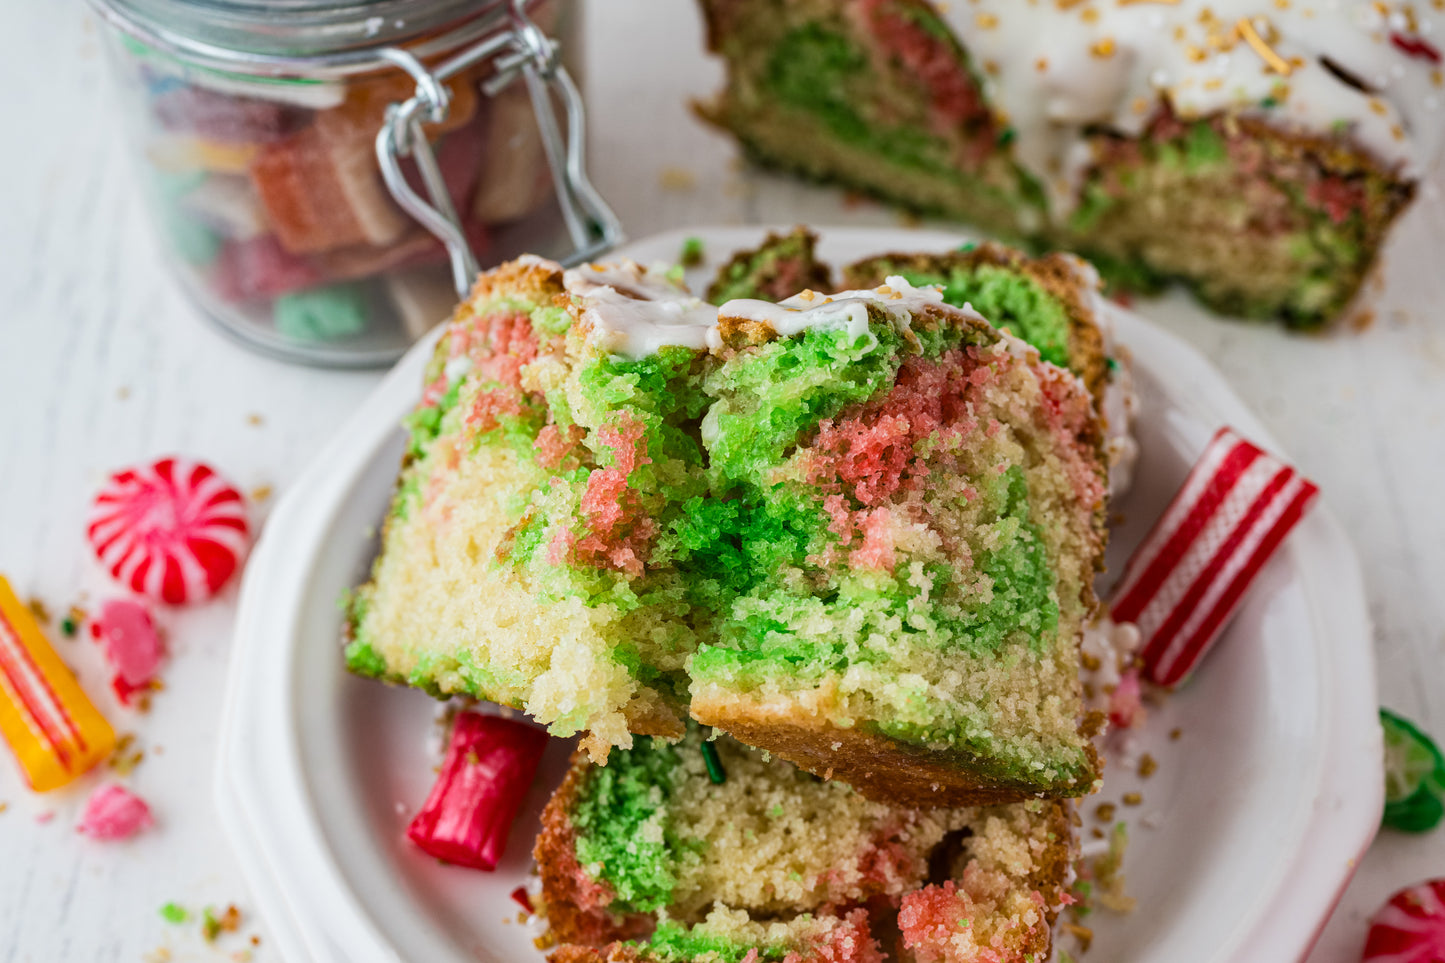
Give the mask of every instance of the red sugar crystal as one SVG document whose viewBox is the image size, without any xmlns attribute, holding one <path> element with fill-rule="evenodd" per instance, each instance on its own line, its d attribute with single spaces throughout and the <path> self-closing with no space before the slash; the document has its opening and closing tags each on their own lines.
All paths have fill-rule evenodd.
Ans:
<svg viewBox="0 0 1445 963">
<path fill-rule="evenodd" d="M 527 793 L 549 738 L 543 730 L 525 723 L 473 712 L 461 712 L 456 716 L 449 746 L 432 792 L 408 828 L 407 835 L 420 849 L 446 862 L 486 871 L 494 870 L 502 856 L 510 828 Z"/>
</svg>

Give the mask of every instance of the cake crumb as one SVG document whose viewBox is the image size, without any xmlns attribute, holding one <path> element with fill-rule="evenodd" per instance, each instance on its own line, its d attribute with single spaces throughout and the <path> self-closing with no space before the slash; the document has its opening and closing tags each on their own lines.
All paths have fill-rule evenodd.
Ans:
<svg viewBox="0 0 1445 963">
<path fill-rule="evenodd" d="M 128 400 L 131 394 L 131 389 L 127 386 L 120 386 L 115 393 L 118 400 L 123 401 Z"/>
<path fill-rule="evenodd" d="M 144 759 L 145 751 L 137 745 L 137 736 L 133 733 L 126 732 L 120 734 L 110 755 L 107 760 L 107 766 L 121 776 L 129 776 Z"/>
<path fill-rule="evenodd" d="M 1128 792 L 1123 795 L 1122 800 L 1123 804 L 1127 806 L 1137 806 L 1142 804 L 1142 795 L 1138 792 Z"/>
<path fill-rule="evenodd" d="M 1169 737 L 1171 741 L 1177 741 L 1182 735 L 1182 728 L 1176 727 L 1170 731 Z"/>
<path fill-rule="evenodd" d="M 1116 811 L 1116 805 L 1113 803 L 1101 803 L 1096 809 L 1095 814 L 1096 818 L 1102 822 L 1112 822 Z"/>
<path fill-rule="evenodd" d="M 696 175 L 690 170 L 680 167 L 670 166 L 660 169 L 658 176 L 658 184 L 663 190 L 676 191 L 690 191 L 695 189 L 697 181 Z"/>
<path fill-rule="evenodd" d="M 43 600 L 36 596 L 31 596 L 27 601 L 27 608 L 40 624 L 48 626 L 51 621 L 51 616 L 49 611 Z"/>
<path fill-rule="evenodd" d="M 1066 922 L 1061 925 L 1065 931 L 1076 938 L 1079 944 L 1080 952 L 1087 953 L 1092 943 L 1093 932 L 1091 928 L 1076 924 Z"/>
<path fill-rule="evenodd" d="M 1350 327 L 1356 331 L 1365 331 L 1372 327 L 1377 319 L 1376 312 L 1370 309 L 1363 309 L 1352 315 L 1348 322 Z"/>
<path fill-rule="evenodd" d="M 1154 757 L 1148 753 L 1144 753 L 1140 759 L 1138 769 L 1138 775 L 1142 778 L 1149 778 L 1153 773 L 1157 771 L 1158 764 Z"/>
</svg>

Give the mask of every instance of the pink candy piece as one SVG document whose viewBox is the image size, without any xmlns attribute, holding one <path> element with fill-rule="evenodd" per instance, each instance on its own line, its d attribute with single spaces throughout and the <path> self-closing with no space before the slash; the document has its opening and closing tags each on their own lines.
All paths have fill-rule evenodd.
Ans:
<svg viewBox="0 0 1445 963">
<path fill-rule="evenodd" d="M 502 856 L 512 823 L 533 780 L 548 739 L 546 732 L 529 724 L 472 712 L 458 713 L 447 752 L 433 790 L 406 832 L 409 838 L 426 853 L 450 863 L 491 872 Z"/>
<path fill-rule="evenodd" d="M 1445 959 L 1445 879 L 1433 879 L 1395 893 L 1372 919 L 1361 963 L 1437 963 Z"/>
<path fill-rule="evenodd" d="M 1144 677 L 1161 686 L 1175 686 L 1187 676 L 1228 624 L 1250 583 L 1317 496 L 1318 487 L 1286 464 L 1224 427 L 1217 433 L 1158 522 L 1128 562 L 1109 606 L 1115 622 L 1135 622 L 1141 633 Z"/>
<path fill-rule="evenodd" d="M 154 821 L 148 806 L 143 800 L 117 784 L 107 784 L 98 788 L 88 800 L 81 820 L 77 827 L 77 831 L 98 840 L 116 840 L 128 838 L 153 825 Z"/>
<path fill-rule="evenodd" d="M 249 530 L 241 494 L 207 465 L 171 456 L 149 465 L 124 470 L 112 476 L 95 500 L 87 532 L 94 552 L 118 581 L 157 601 L 178 604 L 203 600 L 218 591 L 237 569 L 248 541 Z"/>
<path fill-rule="evenodd" d="M 1138 670 L 1131 668 L 1122 673 L 1120 680 L 1110 697 L 1108 711 L 1110 724 L 1119 729 L 1130 729 L 1142 720 L 1141 686 Z"/>
<path fill-rule="evenodd" d="M 116 672 L 112 685 L 123 704 L 128 704 L 133 693 L 148 689 L 164 654 L 162 644 L 150 615 L 143 604 L 127 599 L 116 599 L 105 602 L 91 624 L 91 635 L 101 643 L 107 659 Z"/>
</svg>

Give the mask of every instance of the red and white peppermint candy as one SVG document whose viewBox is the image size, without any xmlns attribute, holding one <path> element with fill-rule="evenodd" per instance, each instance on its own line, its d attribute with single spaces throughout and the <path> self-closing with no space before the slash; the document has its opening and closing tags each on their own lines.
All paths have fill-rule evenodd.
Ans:
<svg viewBox="0 0 1445 963">
<path fill-rule="evenodd" d="M 1131 557 L 1111 600 L 1110 611 L 1115 622 L 1132 622 L 1141 630 L 1144 676 L 1157 685 L 1175 686 L 1185 678 L 1226 626 L 1251 582 L 1316 496 L 1318 487 L 1281 461 L 1224 427 L 1209 444 L 1160 520 Z"/>
<path fill-rule="evenodd" d="M 89 522 L 88 538 L 96 554 L 117 580 L 153 599 L 177 605 L 202 600 L 217 592 L 237 569 L 248 542 L 249 531 L 242 494 L 206 464 L 170 456 L 148 465 L 124 470 L 112 475 L 95 500 Z"/>
<path fill-rule="evenodd" d="M 1440 963 L 1445 960 L 1445 879 L 1433 879 L 1400 891 L 1393 895 L 1372 920 L 1361 963 Z"/>
</svg>

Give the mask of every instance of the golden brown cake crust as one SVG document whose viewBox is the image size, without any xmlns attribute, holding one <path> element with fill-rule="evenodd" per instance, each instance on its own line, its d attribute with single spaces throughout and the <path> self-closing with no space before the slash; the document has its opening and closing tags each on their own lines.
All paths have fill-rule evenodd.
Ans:
<svg viewBox="0 0 1445 963">
<path fill-rule="evenodd" d="M 539 868 L 542 881 L 542 900 L 546 907 L 550 931 L 560 943 L 593 947 L 644 936 L 653 928 L 650 918 L 637 914 L 622 916 L 610 913 L 604 909 L 588 910 L 579 905 L 578 881 L 576 874 L 575 836 L 569 816 L 588 765 L 586 754 L 579 751 L 573 755 L 567 774 L 545 808 L 542 817 L 542 829 L 534 845 L 533 857 Z M 563 946 L 549 958 L 555 963 L 615 958 L 599 956 L 560 956 L 556 954 L 578 950 L 583 946 Z M 589 948 L 589 954 L 599 952 Z"/>
<path fill-rule="evenodd" d="M 693 718 L 702 724 L 717 727 L 746 744 L 767 747 L 768 751 L 820 777 L 842 781 L 870 800 L 923 808 L 953 807 L 1015 803 L 1040 797 L 1031 787 L 1000 774 L 988 774 L 986 782 L 979 780 L 987 762 L 964 753 L 941 753 L 903 743 L 883 735 L 835 726 L 821 716 L 812 715 L 795 701 L 781 700 L 770 703 L 725 698 L 714 700 L 694 697 L 691 705 Z M 1098 758 L 1091 745 L 1086 748 L 1092 776 L 1079 779 L 1067 794 L 1078 797 L 1090 793 L 1101 769 Z"/>
</svg>

